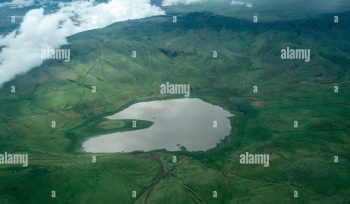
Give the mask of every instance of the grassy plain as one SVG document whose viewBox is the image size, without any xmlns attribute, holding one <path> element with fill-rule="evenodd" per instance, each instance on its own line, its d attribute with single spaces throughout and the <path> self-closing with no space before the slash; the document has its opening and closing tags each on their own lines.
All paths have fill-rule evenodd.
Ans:
<svg viewBox="0 0 350 204">
<path fill-rule="evenodd" d="M 178 14 L 178 24 L 171 23 L 171 15 L 113 24 L 107 28 L 81 33 L 69 38 L 72 62 L 68 63 L 48 61 L 43 65 L 5 84 L 0 93 L 0 152 L 29 152 L 29 164 L 27 168 L 0 165 L 0 201 L 4 203 L 257 203 L 346 203 L 350 201 L 350 136 L 350 91 L 349 66 L 350 28 L 342 23 L 335 25 L 328 22 L 332 15 L 323 15 L 306 19 L 267 22 L 256 24 L 247 21 L 205 12 L 197 12 L 186 14 Z M 163 150 L 122 154 L 91 154 L 80 152 L 80 144 L 84 138 L 112 131 L 124 131 L 131 127 L 130 121 L 107 122 L 103 118 L 116 112 L 135 102 L 168 98 L 159 94 L 159 85 L 168 81 L 174 83 L 191 83 L 191 95 L 220 106 L 236 115 L 231 121 L 233 131 L 215 148 L 206 152 L 168 152 Z M 312 49 L 311 63 L 300 61 L 281 61 L 279 51 L 287 46 Z M 239 155 L 247 151 L 254 153 L 270 153 L 270 167 L 239 165 Z M 350 20 L 350 13 L 344 13 L 340 15 L 345 22 Z M 10 93 L 10 85 L 16 85 L 16 94 Z M 333 93 L 333 85 L 340 86 L 339 93 Z M 214 50 L 220 54 L 216 60 L 211 56 Z M 140 121 L 145 128 L 153 124 L 146 121 Z M 299 120 L 299 128 L 292 128 L 295 120 Z M 178 155 L 178 162 L 174 165 L 171 158 Z M 91 86 L 97 86 L 97 93 L 91 93 Z M 53 120 L 57 122 L 57 127 L 53 129 L 50 125 Z M 339 163 L 333 163 L 334 155 L 339 156 Z M 137 51 L 137 58 L 133 59 L 131 55 L 133 50 Z M 255 85 L 259 87 L 259 93 L 252 93 Z M 292 197 L 295 190 L 299 191 L 299 198 Z M 97 162 L 93 164 L 90 158 L 97 155 Z M 56 191 L 56 198 L 51 198 L 51 191 Z M 137 197 L 132 199 L 132 191 L 137 191 Z M 213 198 L 213 191 L 218 191 L 218 198 Z"/>
</svg>

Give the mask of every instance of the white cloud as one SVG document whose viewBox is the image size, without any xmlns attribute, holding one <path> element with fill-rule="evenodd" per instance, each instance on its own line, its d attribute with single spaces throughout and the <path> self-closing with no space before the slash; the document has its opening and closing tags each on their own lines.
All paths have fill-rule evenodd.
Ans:
<svg viewBox="0 0 350 204">
<path fill-rule="evenodd" d="M 202 2 L 205 0 L 165 0 L 162 2 L 162 6 L 170 6 L 180 4 L 184 4 L 188 5 L 189 4 Z"/>
<path fill-rule="evenodd" d="M 232 2 L 231 0 L 231 5 L 245 6 L 246 7 L 251 8 L 253 5 L 250 3 L 237 0 L 233 0 Z"/>
<path fill-rule="evenodd" d="M 184 4 L 186 5 L 196 3 L 205 2 L 209 2 L 209 0 L 164 0 L 162 4 L 162 6 L 171 6 L 180 4 Z M 249 8 L 253 6 L 252 3 L 245 2 L 237 0 L 232 0 L 230 4 L 233 5 L 235 5 L 249 7 Z M 222 3 L 222 0 L 221 1 Z"/>
<path fill-rule="evenodd" d="M 35 4 L 35 1 L 33 0 L 11 0 L 13 1 L 9 2 L 0 3 L 0 7 L 3 7 L 8 6 L 12 8 L 21 8 L 31 6 Z"/>
<path fill-rule="evenodd" d="M 0 47 L 3 47 L 0 54 L 0 86 L 4 83 L 14 78 L 16 75 L 25 73 L 35 67 L 39 66 L 44 62 L 41 58 L 41 49 L 56 49 L 63 45 L 67 44 L 67 37 L 86 30 L 102 28 L 115 22 L 142 18 L 157 15 L 162 15 L 166 13 L 157 6 L 151 5 L 149 0 L 112 0 L 107 3 L 96 4 L 93 0 L 90 1 L 77 1 L 66 4 L 62 4 L 59 10 L 50 14 L 45 14 L 43 8 L 30 10 L 24 17 L 19 29 L 14 31 L 7 35 L 0 37 Z"/>
</svg>

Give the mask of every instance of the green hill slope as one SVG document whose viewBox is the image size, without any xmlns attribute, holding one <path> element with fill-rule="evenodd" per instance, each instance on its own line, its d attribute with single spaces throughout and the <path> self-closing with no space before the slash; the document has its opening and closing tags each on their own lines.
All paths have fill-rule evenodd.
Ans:
<svg viewBox="0 0 350 204">
<path fill-rule="evenodd" d="M 117 201 L 121 203 L 142 203 L 146 200 L 150 203 L 313 203 L 345 203 L 350 201 L 350 164 L 348 152 L 350 152 L 350 119 L 349 38 L 350 28 L 344 24 L 332 24 L 333 15 L 324 15 L 306 19 L 277 22 L 255 23 L 205 12 L 178 14 L 178 22 L 173 24 L 171 15 L 117 23 L 103 29 L 81 33 L 69 38 L 72 57 L 69 63 L 47 61 L 40 67 L 5 84 L 0 93 L 0 150 L 10 152 L 30 152 L 30 164 L 28 168 L 0 166 L 0 199 L 14 203 L 109 203 Z M 152 153 L 98 154 L 96 163 L 91 162 L 91 155 L 80 152 L 81 142 L 88 137 L 108 132 L 121 131 L 131 128 L 130 121 L 122 121 L 114 128 L 104 126 L 104 116 L 112 114 L 135 102 L 167 98 L 159 94 L 159 85 L 168 81 L 175 83 L 191 83 L 191 95 L 222 107 L 236 115 L 231 122 L 234 131 L 216 148 L 206 152 L 197 153 L 156 151 Z M 270 153 L 270 168 L 239 165 L 239 155 L 247 152 Z M 308 64 L 301 60 L 281 61 L 280 51 L 287 47 L 311 49 L 311 60 Z M 350 13 L 342 13 L 341 17 L 344 23 L 350 20 Z M 178 164 L 171 164 L 173 154 L 179 157 Z M 9 92 L 12 85 L 16 85 L 16 94 Z M 97 86 L 97 93 L 91 93 L 91 86 Z M 253 86 L 259 86 L 259 93 L 253 93 Z M 339 163 L 332 162 L 335 155 L 340 157 Z M 339 94 L 332 91 L 335 85 L 339 86 Z M 152 125 L 143 120 L 141 128 Z M 299 191 L 299 198 L 292 197 L 295 190 Z M 292 123 L 297 120 L 300 128 L 294 128 Z M 51 121 L 56 121 L 57 127 L 51 129 Z M 132 51 L 137 51 L 137 58 L 132 58 Z M 213 58 L 213 51 L 218 51 L 218 58 Z M 51 198 L 51 191 L 56 191 L 56 198 Z M 218 198 L 213 198 L 213 191 L 218 191 Z M 132 197 L 132 191 L 137 191 L 137 198 Z"/>
</svg>

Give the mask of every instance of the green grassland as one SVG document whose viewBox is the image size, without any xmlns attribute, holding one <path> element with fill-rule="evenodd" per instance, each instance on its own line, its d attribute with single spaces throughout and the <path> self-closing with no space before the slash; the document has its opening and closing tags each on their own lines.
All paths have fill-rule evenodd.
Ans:
<svg viewBox="0 0 350 204">
<path fill-rule="evenodd" d="M 5 203 L 348 203 L 350 199 L 350 88 L 349 67 L 350 27 L 344 23 L 335 25 L 331 23 L 333 15 L 324 15 L 287 21 L 274 21 L 255 24 L 251 22 L 207 12 L 197 12 L 186 14 L 178 14 L 178 23 L 171 23 L 171 15 L 117 23 L 103 29 L 81 33 L 69 38 L 72 62 L 46 61 L 43 65 L 5 84 L 0 91 L 0 152 L 29 152 L 29 164 L 28 168 L 0 165 L 0 202 Z M 168 81 L 174 83 L 191 83 L 191 96 L 222 107 L 236 115 L 231 119 L 232 131 L 217 147 L 206 152 L 168 152 L 164 150 L 145 152 L 106 154 L 88 154 L 80 151 L 81 142 L 88 137 L 118 131 L 131 130 L 131 120 L 109 122 L 104 118 L 136 102 L 170 98 L 159 94 L 159 85 Z M 280 60 L 280 49 L 288 47 L 312 49 L 311 62 Z M 239 155 L 247 151 L 254 153 L 270 153 L 270 167 L 239 165 Z M 350 13 L 341 13 L 342 22 L 350 21 Z M 139 121 L 143 129 L 153 124 L 145 121 Z M 333 85 L 339 85 L 339 93 L 333 93 Z M 16 85 L 16 94 L 10 93 L 11 85 Z M 218 52 L 218 58 L 214 59 L 211 54 L 214 50 Z M 178 157 L 178 163 L 171 163 L 174 154 Z M 97 93 L 91 93 L 91 86 L 97 86 Z M 295 120 L 299 121 L 299 128 L 292 128 Z M 134 49 L 138 53 L 136 58 L 130 57 Z M 259 87 L 259 93 L 252 93 L 255 85 Z M 335 155 L 339 156 L 339 163 L 332 162 Z M 292 197 L 295 190 L 299 191 L 299 198 Z M 57 127 L 51 129 L 51 121 L 56 121 Z M 91 161 L 93 155 L 97 155 L 97 163 Z M 51 198 L 51 191 L 56 191 L 56 198 Z M 137 198 L 132 198 L 132 190 L 137 192 Z M 218 198 L 213 198 L 213 190 L 218 192 Z"/>
</svg>

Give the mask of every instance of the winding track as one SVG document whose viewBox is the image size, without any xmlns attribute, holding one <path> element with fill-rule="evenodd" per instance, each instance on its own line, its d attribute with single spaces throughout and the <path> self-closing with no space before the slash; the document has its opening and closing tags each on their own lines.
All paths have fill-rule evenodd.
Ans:
<svg viewBox="0 0 350 204">
<path fill-rule="evenodd" d="M 160 167 L 160 171 L 158 175 L 140 196 L 139 199 L 143 197 L 144 194 L 145 196 L 143 203 L 146 204 L 148 203 L 149 198 L 151 195 L 153 191 L 155 186 L 165 177 L 169 175 L 180 181 L 181 184 L 189 194 L 195 202 L 195 203 L 204 204 L 206 203 L 204 199 L 201 197 L 199 193 L 195 192 L 192 188 L 185 184 L 185 182 L 180 178 L 176 176 L 173 172 L 176 168 L 175 165 L 171 170 L 167 169 L 164 163 L 160 158 L 160 157 L 154 154 L 150 154 L 151 158 L 152 159 L 158 163 Z"/>
</svg>

